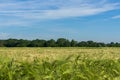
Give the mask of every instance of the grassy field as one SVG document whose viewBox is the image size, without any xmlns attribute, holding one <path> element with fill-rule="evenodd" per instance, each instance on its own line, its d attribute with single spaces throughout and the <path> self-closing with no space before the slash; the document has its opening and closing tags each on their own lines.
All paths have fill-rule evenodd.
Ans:
<svg viewBox="0 0 120 80">
<path fill-rule="evenodd" d="M 120 48 L 0 48 L 0 80 L 120 80 Z"/>
</svg>

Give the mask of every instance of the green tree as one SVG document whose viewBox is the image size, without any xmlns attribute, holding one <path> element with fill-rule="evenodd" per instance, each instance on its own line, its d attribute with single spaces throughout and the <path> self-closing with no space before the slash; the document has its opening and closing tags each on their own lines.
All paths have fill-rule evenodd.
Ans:
<svg viewBox="0 0 120 80">
<path fill-rule="evenodd" d="M 27 47 L 30 43 L 30 41 L 29 40 L 25 40 L 22 39 L 18 40 L 18 42 L 16 46 L 17 47 Z"/>
<path fill-rule="evenodd" d="M 46 41 L 47 40 L 43 40 L 35 39 L 37 40 L 32 40 L 30 44 L 29 43 L 28 47 L 45 47 Z"/>
<path fill-rule="evenodd" d="M 8 47 L 16 47 L 17 43 L 18 45 L 18 40 L 16 39 L 7 39 L 9 40 L 5 40 L 5 46 Z"/>
<path fill-rule="evenodd" d="M 82 41 L 78 43 L 78 47 L 87 47 L 88 44 L 86 43 L 88 42 Z"/>
<path fill-rule="evenodd" d="M 4 40 L 0 40 L 0 47 L 5 47 L 4 43 L 6 42 Z"/>
<path fill-rule="evenodd" d="M 76 42 L 78 41 L 72 40 L 71 41 L 71 47 L 76 47 L 78 43 Z"/>
<path fill-rule="evenodd" d="M 49 40 L 48 40 L 45 45 L 47 47 L 56 47 L 56 41 L 53 39 Z"/>
<path fill-rule="evenodd" d="M 71 42 L 68 40 L 66 40 L 64 44 L 64 47 L 71 47 Z"/>
<path fill-rule="evenodd" d="M 58 47 L 69 47 L 71 45 L 69 40 L 63 38 L 59 38 L 56 43 Z"/>
</svg>

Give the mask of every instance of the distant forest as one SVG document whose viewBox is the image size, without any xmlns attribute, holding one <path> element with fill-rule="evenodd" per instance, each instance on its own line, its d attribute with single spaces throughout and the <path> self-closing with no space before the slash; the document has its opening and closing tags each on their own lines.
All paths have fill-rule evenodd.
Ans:
<svg viewBox="0 0 120 80">
<path fill-rule="evenodd" d="M 115 42 L 108 43 L 99 42 L 89 41 L 83 41 L 79 42 L 74 40 L 69 40 L 64 38 L 60 38 L 56 40 L 53 39 L 47 40 L 35 39 L 37 40 L 30 40 L 18 39 L 14 39 L 0 40 L 0 47 L 120 47 L 120 43 L 116 43 L 118 42 L 114 43 Z"/>
</svg>

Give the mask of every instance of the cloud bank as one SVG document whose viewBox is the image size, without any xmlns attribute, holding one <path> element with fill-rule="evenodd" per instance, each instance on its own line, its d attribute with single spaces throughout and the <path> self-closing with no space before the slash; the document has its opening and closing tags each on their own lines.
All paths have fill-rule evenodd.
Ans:
<svg viewBox="0 0 120 80">
<path fill-rule="evenodd" d="M 10 2 L 9 0 L 5 0 L 0 3 L 0 15 L 8 16 L 12 16 L 17 17 L 28 19 L 53 19 L 74 17 L 95 15 L 98 14 L 112 10 L 114 10 L 118 8 L 119 4 L 120 3 L 112 3 L 106 2 L 109 0 L 99 0 L 101 1 L 95 0 L 43 0 L 45 1 L 41 0 L 34 0 L 36 1 L 28 0 L 24 0 L 26 1 L 20 0 L 14 0 Z"/>
<path fill-rule="evenodd" d="M 120 17 L 120 15 L 115 15 L 117 16 L 113 16 L 112 19 L 119 19 Z"/>
<path fill-rule="evenodd" d="M 120 2 L 109 2 L 109 0 L 77 0 L 0 0 L 0 25 L 4 26 L 9 25 L 17 25 L 21 23 L 24 25 L 26 24 L 30 24 L 31 22 L 31 20 L 39 21 L 42 20 L 61 19 L 75 17 L 81 17 L 95 15 L 113 10 L 119 9 L 120 4 L 118 3 Z"/>
</svg>

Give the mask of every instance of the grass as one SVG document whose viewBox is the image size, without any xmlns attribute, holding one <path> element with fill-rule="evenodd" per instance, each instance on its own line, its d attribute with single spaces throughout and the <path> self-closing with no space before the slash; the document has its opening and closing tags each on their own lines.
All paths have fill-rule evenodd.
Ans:
<svg viewBox="0 0 120 80">
<path fill-rule="evenodd" d="M 120 80 L 120 48 L 0 48 L 0 80 Z"/>
</svg>

